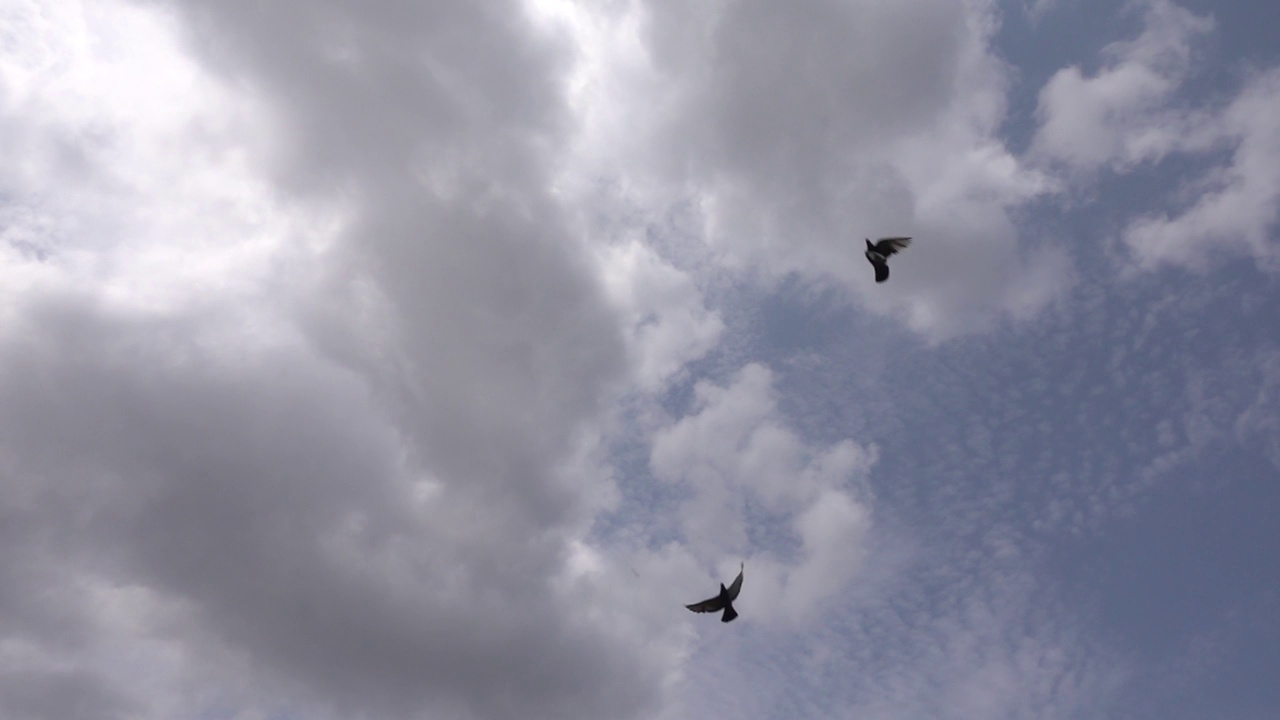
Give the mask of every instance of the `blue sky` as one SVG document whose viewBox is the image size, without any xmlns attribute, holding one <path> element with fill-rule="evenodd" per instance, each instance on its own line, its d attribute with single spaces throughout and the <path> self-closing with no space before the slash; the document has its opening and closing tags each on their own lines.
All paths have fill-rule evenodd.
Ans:
<svg viewBox="0 0 1280 720">
<path fill-rule="evenodd" d="M 0 129 L 9 159 L 0 170 L 0 718 L 737 718 L 1263 720 L 1280 709 L 1280 541 L 1274 520 L 1280 497 L 1280 56 L 1262 4 L 1148 0 L 1105 6 L 1081 2 L 819 1 L 278 2 L 18 0 L 0 13 Z M 746 573 L 734 624 L 685 611 L 738 571 Z M 882 286 L 861 254 L 862 237 L 913 235 Z"/>
</svg>

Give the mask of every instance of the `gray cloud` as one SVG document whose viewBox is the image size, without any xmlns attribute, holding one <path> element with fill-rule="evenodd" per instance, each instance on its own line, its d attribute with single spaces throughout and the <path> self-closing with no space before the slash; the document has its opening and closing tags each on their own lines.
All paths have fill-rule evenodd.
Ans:
<svg viewBox="0 0 1280 720">
<path fill-rule="evenodd" d="M 753 1 L 729 3 L 653 4 L 644 30 L 656 74 L 674 88 L 661 116 L 663 131 L 657 150 L 668 172 L 691 187 L 705 214 L 707 243 L 774 279 L 792 272 L 836 282 L 877 310 L 898 314 L 930 337 L 946 337 L 984 327 L 1000 316 L 1027 317 L 1042 309 L 1069 280 L 1069 264 L 1059 254 L 1034 252 L 1020 243 L 1008 210 L 1048 189 L 1045 179 L 1023 168 L 996 137 L 1004 115 L 1005 68 L 988 50 L 994 9 L 930 2 L 892 4 L 815 2 L 788 6 Z M 895 287 L 872 294 L 860 248 L 863 236 L 914 234 L 927 252 L 903 253 Z"/>
<path fill-rule="evenodd" d="M 625 367 L 621 335 L 580 239 L 547 193 L 548 154 L 562 141 L 564 48 L 527 28 L 519 6 L 334 4 L 166 3 L 207 65 L 264 101 L 276 190 L 300 213 L 325 212 L 338 230 L 312 255 L 305 244 L 274 255 L 280 266 L 247 300 L 140 311 L 93 287 L 76 294 L 52 281 L 25 295 L 1 347 L 6 516 L 27 518 L 15 528 L 5 580 L 12 623 L 28 628 L 39 613 L 33 597 L 83 584 L 136 585 L 185 608 L 179 628 L 152 628 L 135 639 L 181 646 L 199 636 L 278 684 L 256 695 L 210 657 L 190 657 L 183 667 L 225 693 L 206 702 L 265 708 L 282 701 L 321 712 L 409 717 L 431 710 L 459 717 L 634 717 L 655 706 L 663 664 L 623 642 L 565 573 L 570 538 L 583 527 L 608 480 L 578 458 Z M 71 575 L 59 581 L 19 583 L 23 568 L 55 561 Z M 86 607 L 76 607 L 89 638 L 110 635 L 108 623 Z"/>
<path fill-rule="evenodd" d="M 315 698 L 342 711 L 411 716 L 424 707 L 460 706 L 476 717 L 555 717 L 567 712 L 624 716 L 654 701 L 630 652 L 572 618 L 576 606 L 550 584 L 564 558 L 556 519 L 529 512 L 531 488 L 501 497 L 480 478 L 471 483 L 405 458 L 414 445 L 372 402 L 368 386 L 360 377 L 291 348 L 252 351 L 237 359 L 211 358 L 200 345 L 238 339 L 206 334 L 197 324 L 119 321 L 73 306 L 34 311 L 45 339 L 40 352 L 5 352 L 3 364 L 6 452 L 19 485 L 8 489 L 29 524 L 19 525 L 9 552 L 18 557 L 54 542 L 54 556 L 106 581 L 137 583 L 188 602 L 204 631 L 252 656 L 254 665 L 298 687 L 299 699 Z M 415 468 L 438 477 L 443 488 L 427 501 L 415 501 Z M 58 588 L 22 581 L 16 561 L 5 585 L 39 593 Z M 23 488 L 23 477 L 41 482 Z"/>
<path fill-rule="evenodd" d="M 114 719 L 131 717 L 137 708 L 99 680 L 86 673 L 74 671 L 56 671 L 46 672 L 30 669 L 16 669 L 0 674 L 0 714 L 7 718 L 64 718 L 68 720 Z"/>
</svg>

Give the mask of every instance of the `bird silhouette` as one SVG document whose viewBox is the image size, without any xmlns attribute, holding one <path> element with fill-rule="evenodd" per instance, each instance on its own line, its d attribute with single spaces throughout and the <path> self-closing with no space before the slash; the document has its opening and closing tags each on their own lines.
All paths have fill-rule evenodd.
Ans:
<svg viewBox="0 0 1280 720">
<path fill-rule="evenodd" d="M 728 588 L 721 584 L 719 594 L 715 597 L 685 606 L 690 610 L 697 613 L 711 613 L 723 610 L 722 622 L 730 622 L 739 616 L 732 605 L 732 601 L 737 598 L 742 586 L 744 568 L 743 564 L 737 577 Z"/>
<path fill-rule="evenodd" d="M 875 271 L 875 282 L 880 283 L 885 282 L 889 276 L 889 269 L 887 263 L 888 257 L 910 245 L 911 237 L 888 237 L 879 239 L 873 244 L 869 239 L 865 239 L 867 248 L 864 255 L 873 266 Z"/>
</svg>

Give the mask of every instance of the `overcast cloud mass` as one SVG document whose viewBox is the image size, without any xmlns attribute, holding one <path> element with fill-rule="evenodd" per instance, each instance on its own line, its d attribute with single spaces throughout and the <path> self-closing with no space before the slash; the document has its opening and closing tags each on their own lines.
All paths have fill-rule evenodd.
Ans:
<svg viewBox="0 0 1280 720">
<path fill-rule="evenodd" d="M 1268 3 L 1142 0 L 1111 6 L 1065 0 L 689 0 L 359 0 L 7 0 L 0 13 L 0 720 L 229 719 L 687 720 L 705 718 L 1270 720 L 1280 705 L 1280 57 Z M 746 579 L 730 626 L 684 610 L 742 564 Z M 875 285 L 861 239 L 913 235 L 886 284 Z"/>
</svg>

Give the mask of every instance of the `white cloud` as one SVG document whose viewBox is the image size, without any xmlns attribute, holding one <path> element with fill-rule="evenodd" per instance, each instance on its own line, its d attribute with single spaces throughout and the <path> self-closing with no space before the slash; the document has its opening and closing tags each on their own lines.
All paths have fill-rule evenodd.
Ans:
<svg viewBox="0 0 1280 720">
<path fill-rule="evenodd" d="M 788 617 L 807 618 L 820 603 L 846 586 L 858 568 L 872 520 L 862 480 L 874 460 L 874 453 L 847 440 L 825 448 L 811 447 L 780 421 L 770 371 L 755 364 L 744 367 L 726 388 L 699 382 L 694 412 L 654 435 L 651 464 L 658 479 L 681 484 L 691 494 L 681 507 L 681 530 L 691 552 L 697 557 L 718 562 L 720 574 L 729 573 L 734 563 L 723 558 L 744 558 L 751 570 L 752 594 L 742 605 L 765 621 Z"/>
<path fill-rule="evenodd" d="M 1128 222 L 1120 235 L 1139 269 L 1152 269 L 1168 263 L 1203 269 L 1236 251 L 1252 257 L 1263 267 L 1274 271 L 1277 261 L 1274 227 L 1280 215 L 1280 136 L 1280 69 L 1257 73 L 1222 108 L 1202 100 L 1190 101 L 1184 96 L 1197 67 L 1199 41 L 1215 28 L 1212 18 L 1198 15 L 1168 0 L 1147 0 L 1135 6 L 1143 11 L 1144 30 L 1137 38 L 1107 46 L 1102 69 L 1089 77 L 1077 66 L 1059 71 L 1042 90 L 1039 105 L 1040 124 L 1030 155 L 1040 163 L 1059 164 L 1078 174 L 1105 168 L 1122 173 L 1178 155 L 1203 155 L 1210 151 L 1228 151 L 1229 159 L 1181 181 L 1176 195 L 1163 201 L 1172 209 L 1144 214 Z"/>
<path fill-rule="evenodd" d="M 1133 40 L 1114 43 L 1103 49 L 1103 68 L 1089 77 L 1076 65 L 1057 72 L 1041 91 L 1038 112 L 1041 122 L 1033 143 L 1032 154 L 1042 159 L 1060 162 L 1073 169 L 1086 171 L 1105 166 L 1121 169 L 1162 158 L 1170 152 L 1206 149 L 1217 140 L 1199 113 L 1176 106 L 1177 92 L 1193 71 L 1196 41 L 1214 28 L 1213 19 L 1199 16 L 1167 0 L 1145 0 L 1132 6 L 1143 11 L 1144 32 Z"/>
<path fill-rule="evenodd" d="M 628 344 L 640 388 L 651 392 L 657 390 L 688 362 L 702 356 L 717 344 L 725 328 L 718 314 L 708 310 L 691 277 L 667 264 L 651 249 L 639 241 L 634 240 L 601 249 L 602 273 L 606 290 L 623 315 Z"/>
<path fill-rule="evenodd" d="M 935 339 L 986 328 L 1004 316 L 1034 316 L 1071 281 L 1064 257 L 1025 251 L 1010 217 L 1010 210 L 1052 188 L 1047 178 L 1022 166 L 997 137 L 1005 115 L 1006 70 L 990 50 L 996 10 L 986 2 L 905 4 L 812 2 L 785 6 L 753 0 L 740 2 L 614 4 L 603 10 L 577 3 L 562 13 L 582 41 L 585 69 L 574 87 L 583 129 L 578 144 L 577 177 L 617 189 L 636 204 L 645 220 L 691 209 L 699 218 L 665 254 L 678 266 L 728 272 L 773 283 L 791 273 L 839 286 L 878 312 L 901 316 L 916 330 Z M 922 249 L 895 258 L 899 271 L 890 286 L 874 286 L 861 249 L 862 237 L 911 233 Z M 1036 292 L 1026 292 L 1025 274 L 1037 276 Z"/>
<path fill-rule="evenodd" d="M 1280 246 L 1275 229 L 1280 219 L 1280 68 L 1250 80 L 1237 97 L 1214 118 L 1214 127 L 1221 141 L 1235 146 L 1227 163 L 1213 168 L 1203 176 L 1188 183 L 1187 191 L 1197 196 L 1179 211 L 1139 218 L 1125 229 L 1123 238 L 1141 267 L 1150 268 L 1169 263 L 1204 269 L 1231 251 L 1251 256 L 1262 267 L 1272 272 L 1280 271 Z"/>
</svg>

